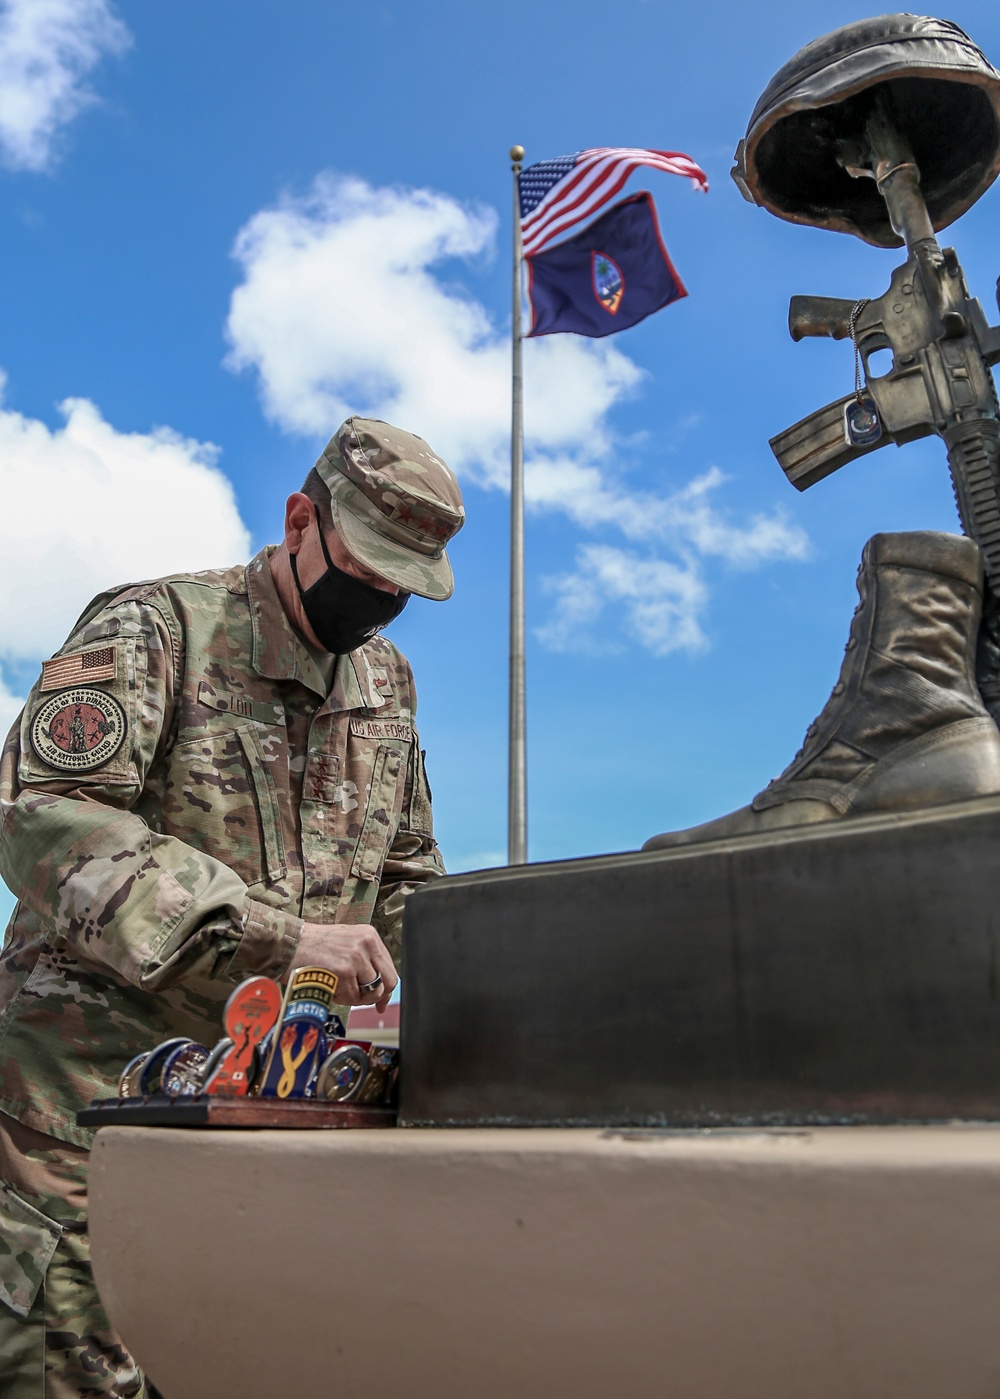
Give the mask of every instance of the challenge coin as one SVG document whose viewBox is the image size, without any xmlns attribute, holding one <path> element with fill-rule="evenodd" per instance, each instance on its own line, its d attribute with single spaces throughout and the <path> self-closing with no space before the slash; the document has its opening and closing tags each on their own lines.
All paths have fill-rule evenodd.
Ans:
<svg viewBox="0 0 1000 1399">
<path fill-rule="evenodd" d="M 162 1092 L 171 1097 L 191 1096 L 201 1091 L 203 1070 L 209 1058 L 209 1050 L 203 1045 L 193 1042 L 189 1042 L 178 1047 L 169 1054 L 163 1064 L 161 1071 Z"/>
<path fill-rule="evenodd" d="M 316 1020 L 300 1015 L 285 1020 L 276 1028 L 269 1058 L 261 1083 L 260 1097 L 276 1097 L 282 1100 L 303 1098 L 316 1076 L 318 1061 L 326 1046 L 325 1035 Z"/>
<path fill-rule="evenodd" d="M 338 981 L 337 975 L 321 967 L 303 967 L 296 970 L 289 979 L 280 1018 L 261 1077 L 259 1096 L 293 1099 L 307 1096 L 326 1048 L 325 1028 L 330 1017 Z"/>
<path fill-rule="evenodd" d="M 232 1044 L 209 1075 L 205 1074 L 205 1092 L 219 1096 L 244 1096 L 249 1092 L 256 1051 L 260 1043 L 276 1023 L 281 1010 L 282 994 L 279 985 L 270 978 L 260 976 L 248 979 L 235 989 L 227 1001 L 223 1018 L 224 1029 Z"/>
<path fill-rule="evenodd" d="M 204 1065 L 202 1071 L 203 1087 L 233 1045 L 233 1041 L 227 1037 L 219 1040 L 210 1052 L 209 1056 Z"/>
<path fill-rule="evenodd" d="M 335 1048 L 332 1054 L 323 1063 L 316 1084 L 316 1099 L 330 1102 L 348 1102 L 356 1098 L 364 1083 L 368 1073 L 369 1064 L 366 1052 L 360 1045 L 346 1044 Z"/>
<path fill-rule="evenodd" d="M 399 1049 L 387 1046 L 373 1045 L 368 1052 L 369 1064 L 369 1073 L 355 1100 L 361 1103 L 392 1106 L 394 1102 L 399 1069 Z"/>
<path fill-rule="evenodd" d="M 139 1077 L 139 1096 L 154 1096 L 162 1091 L 161 1077 L 164 1064 L 173 1051 L 192 1042 L 187 1037 L 176 1037 L 163 1042 L 147 1055 Z"/>
<path fill-rule="evenodd" d="M 120 1077 L 118 1095 L 121 1099 L 134 1098 L 140 1096 L 140 1083 L 141 1071 L 149 1052 L 145 1051 L 132 1059 L 128 1064 Z"/>
</svg>

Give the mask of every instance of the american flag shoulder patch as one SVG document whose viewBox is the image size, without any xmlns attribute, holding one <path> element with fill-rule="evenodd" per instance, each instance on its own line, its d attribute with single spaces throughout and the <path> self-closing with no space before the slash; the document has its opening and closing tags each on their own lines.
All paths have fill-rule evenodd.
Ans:
<svg viewBox="0 0 1000 1399">
<path fill-rule="evenodd" d="M 110 646 L 57 657 L 43 663 L 40 690 L 44 692 L 75 685 L 85 681 L 90 683 L 111 680 L 117 676 L 116 649 Z"/>
</svg>

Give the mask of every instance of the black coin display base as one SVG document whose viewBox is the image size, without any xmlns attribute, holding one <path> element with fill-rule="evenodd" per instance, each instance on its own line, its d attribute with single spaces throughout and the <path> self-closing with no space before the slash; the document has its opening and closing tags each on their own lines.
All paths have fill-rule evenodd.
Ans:
<svg viewBox="0 0 1000 1399">
<path fill-rule="evenodd" d="M 382 1106 L 331 1103 L 308 1099 L 284 1101 L 273 1098 L 225 1098 L 208 1095 L 173 1097 L 160 1096 L 132 1099 L 98 1099 L 77 1114 L 77 1125 L 94 1129 L 109 1126 L 157 1126 L 239 1128 L 351 1129 L 395 1127 L 397 1118 L 396 1109 Z"/>
<path fill-rule="evenodd" d="M 561 1125 L 677 1127 L 1000 1119 L 1000 798 L 990 798 L 889 816 L 862 817 L 690 847 L 502 869 L 444 879 L 410 896 L 405 913 L 406 993 L 402 1016 L 400 1124 L 405 1125 Z"/>
</svg>

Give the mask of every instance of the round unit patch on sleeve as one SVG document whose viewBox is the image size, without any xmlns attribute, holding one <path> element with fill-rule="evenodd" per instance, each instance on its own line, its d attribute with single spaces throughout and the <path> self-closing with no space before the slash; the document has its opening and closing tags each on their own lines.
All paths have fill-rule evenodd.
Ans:
<svg viewBox="0 0 1000 1399">
<path fill-rule="evenodd" d="M 34 714 L 30 727 L 30 740 L 35 753 L 49 766 L 64 772 L 90 771 L 108 762 L 121 746 L 127 731 L 126 714 L 117 700 L 103 690 L 87 687 L 77 687 L 63 690 L 49 698 Z"/>
</svg>

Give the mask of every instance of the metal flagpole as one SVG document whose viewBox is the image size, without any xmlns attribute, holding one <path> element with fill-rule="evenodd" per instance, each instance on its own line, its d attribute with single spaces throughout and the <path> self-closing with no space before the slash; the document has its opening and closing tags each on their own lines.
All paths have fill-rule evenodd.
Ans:
<svg viewBox="0 0 1000 1399">
<path fill-rule="evenodd" d="M 522 348 L 522 250 L 518 177 L 524 155 L 524 147 L 514 145 L 510 151 L 513 176 L 512 411 L 511 464 L 510 615 L 508 790 L 508 864 L 527 863 L 527 781 L 524 566 L 523 399 Z"/>
</svg>

